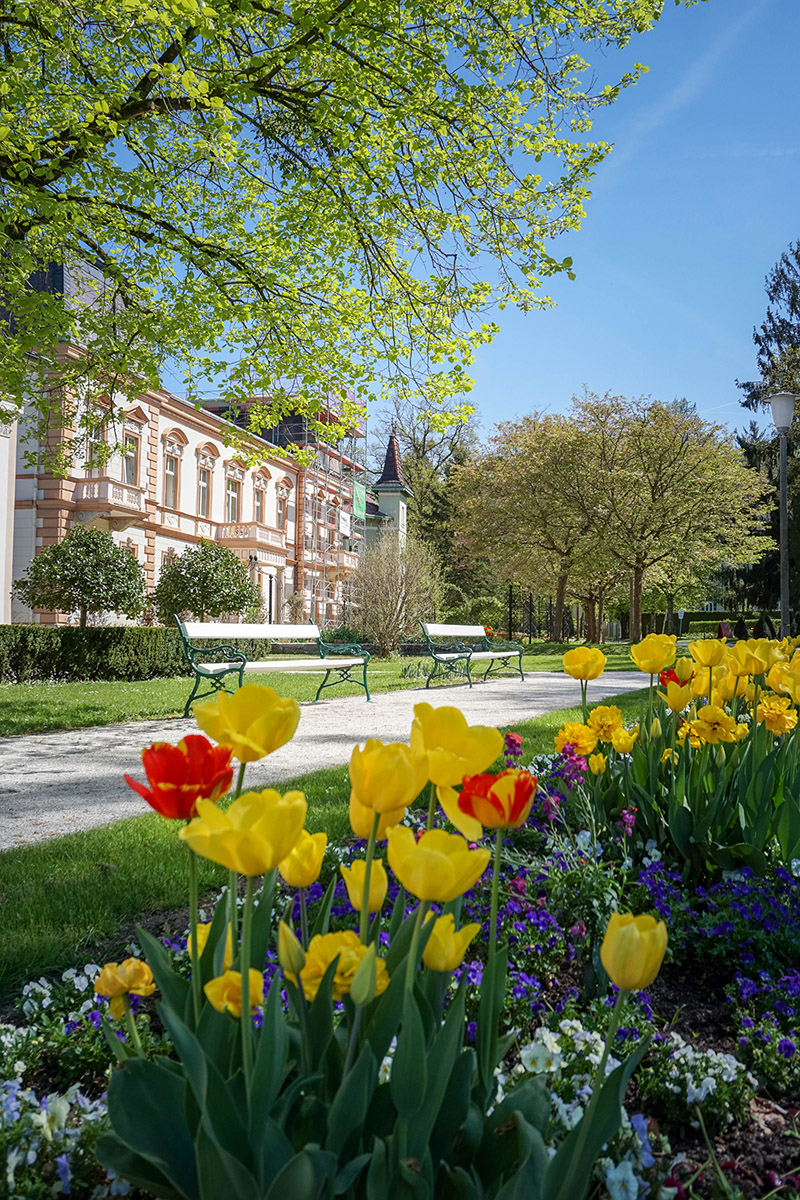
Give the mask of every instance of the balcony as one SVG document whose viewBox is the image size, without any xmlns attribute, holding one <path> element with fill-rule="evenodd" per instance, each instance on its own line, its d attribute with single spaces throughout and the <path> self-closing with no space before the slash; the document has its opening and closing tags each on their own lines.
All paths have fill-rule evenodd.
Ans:
<svg viewBox="0 0 800 1200">
<path fill-rule="evenodd" d="M 111 520 L 114 528 L 126 528 L 145 516 L 145 489 L 104 478 L 82 480 L 77 482 L 73 498 L 79 510 L 91 513 L 93 517 Z"/>
<path fill-rule="evenodd" d="M 328 552 L 324 559 L 324 574 L 330 578 L 345 578 L 352 574 L 359 566 L 359 555 L 350 551 L 337 550 Z"/>
<path fill-rule="evenodd" d="M 232 544 L 238 546 L 265 546 L 282 550 L 286 549 L 286 537 L 284 531 L 270 528 L 255 522 L 249 523 L 226 523 L 218 525 L 216 539 L 224 544 Z"/>
</svg>

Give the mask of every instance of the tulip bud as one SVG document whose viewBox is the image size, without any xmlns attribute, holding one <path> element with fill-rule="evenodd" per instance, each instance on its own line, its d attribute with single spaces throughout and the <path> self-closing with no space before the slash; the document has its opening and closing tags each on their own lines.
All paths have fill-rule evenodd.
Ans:
<svg viewBox="0 0 800 1200">
<path fill-rule="evenodd" d="M 301 944 L 292 930 L 285 922 L 281 921 L 279 926 L 278 949 L 278 956 L 280 965 L 284 973 L 299 975 L 305 966 L 306 956 Z"/>
<path fill-rule="evenodd" d="M 721 742 L 718 746 L 715 758 L 715 764 L 718 769 L 722 769 L 725 765 L 726 761 L 726 754 L 724 746 Z"/>
<path fill-rule="evenodd" d="M 685 684 L 691 679 L 694 672 L 694 662 L 689 658 L 685 657 L 677 658 L 674 669 L 680 683 Z"/>
<path fill-rule="evenodd" d="M 653 740 L 659 740 L 662 736 L 662 727 L 659 718 L 655 717 L 652 722 L 650 730 L 650 735 Z"/>
<path fill-rule="evenodd" d="M 376 994 L 377 980 L 377 950 L 374 942 L 369 946 L 354 975 L 350 990 L 350 995 L 354 1004 L 364 1006 L 372 1001 Z"/>
</svg>

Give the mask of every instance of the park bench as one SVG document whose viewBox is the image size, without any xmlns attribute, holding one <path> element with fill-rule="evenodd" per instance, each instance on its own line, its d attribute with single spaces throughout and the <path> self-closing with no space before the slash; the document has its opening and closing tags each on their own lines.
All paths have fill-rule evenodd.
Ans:
<svg viewBox="0 0 800 1200">
<path fill-rule="evenodd" d="M 238 676 L 238 686 L 242 686 L 244 673 L 272 673 L 325 672 L 315 697 L 317 703 L 323 689 L 345 682 L 352 682 L 364 688 L 368 702 L 371 698 L 367 682 L 367 665 L 371 655 L 356 644 L 332 644 L 324 642 L 316 625 L 281 625 L 182 621 L 176 615 L 176 620 L 189 664 L 195 676 L 193 690 L 186 703 L 184 716 L 188 716 L 193 702 L 213 695 L 222 690 L 230 692 L 225 677 Z M 270 658 L 252 661 L 233 644 L 237 639 L 261 639 L 279 643 L 316 642 L 317 655 L 292 658 Z M 215 644 L 208 646 L 195 645 L 198 639 L 213 639 Z M 358 671 L 362 679 L 351 677 L 351 671 Z M 208 690 L 200 692 L 204 684 Z M 330 680 L 332 674 L 339 677 Z"/>
<path fill-rule="evenodd" d="M 509 669 L 517 671 L 523 681 L 522 660 L 523 646 L 515 641 L 493 643 L 488 638 L 482 625 L 437 624 L 420 621 L 426 644 L 426 651 L 434 661 L 426 682 L 426 689 L 437 675 L 442 677 L 465 673 L 470 687 L 472 686 L 471 665 L 476 662 L 488 662 L 487 668 L 482 677 L 484 682 L 497 665 L 497 670 Z"/>
</svg>

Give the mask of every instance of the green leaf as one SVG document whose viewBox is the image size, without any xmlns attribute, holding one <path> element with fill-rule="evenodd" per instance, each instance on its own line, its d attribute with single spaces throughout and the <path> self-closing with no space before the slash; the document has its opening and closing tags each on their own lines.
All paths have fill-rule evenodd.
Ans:
<svg viewBox="0 0 800 1200">
<path fill-rule="evenodd" d="M 541 1195 L 542 1184 L 549 1161 L 548 1152 L 540 1131 L 528 1124 L 520 1111 L 515 1113 L 518 1168 L 497 1193 L 497 1200 L 534 1200 Z"/>
<path fill-rule="evenodd" d="M 784 801 L 777 813 L 776 825 L 775 829 L 777 838 L 784 864 L 788 866 L 793 859 L 800 857 L 800 808 L 793 797 L 787 797 Z"/>
<path fill-rule="evenodd" d="M 432 1131 L 440 1111 L 456 1061 L 463 1043 L 464 1029 L 464 1010 L 466 979 L 466 972 L 462 978 L 457 994 L 433 1043 L 425 1056 L 425 1075 L 428 1085 L 423 1087 L 423 1077 L 418 1080 L 422 1102 L 415 1116 L 409 1121 L 408 1138 L 408 1153 L 421 1160 L 429 1144 Z"/>
<path fill-rule="evenodd" d="M 287 1059 L 289 1044 L 289 1037 L 281 999 L 281 975 L 277 971 L 272 980 L 264 1008 L 262 1028 L 260 1032 L 251 1081 L 250 1117 L 251 1127 L 272 1109 L 287 1073 Z"/>
<path fill-rule="evenodd" d="M 315 1200 L 322 1195 L 322 1190 L 325 1183 L 335 1178 L 337 1163 L 333 1156 L 320 1151 L 301 1150 L 276 1176 L 264 1200 Z"/>
<path fill-rule="evenodd" d="M 377 1086 L 378 1073 L 376 1060 L 371 1052 L 369 1044 L 365 1042 L 356 1061 L 335 1092 L 328 1109 L 325 1149 L 339 1157 L 349 1136 L 357 1129 L 363 1126 L 371 1100 Z"/>
<path fill-rule="evenodd" d="M 391 1094 L 401 1120 L 407 1120 L 422 1108 L 427 1087 L 426 1043 L 423 1025 L 414 996 L 407 992 L 403 1010 L 402 1024 L 393 1061 L 390 1082 Z"/>
<path fill-rule="evenodd" d="M 311 937 L 325 935 L 329 929 L 330 913 L 336 887 L 339 877 L 335 874 L 332 876 L 317 913 L 315 921 L 310 934 Z"/>
<path fill-rule="evenodd" d="M 95 1148 L 96 1157 L 103 1167 L 111 1169 L 134 1186 L 162 1200 L 186 1200 L 187 1196 L 192 1200 L 196 1193 L 188 1193 L 174 1187 L 163 1172 L 159 1170 L 153 1161 L 139 1154 L 128 1146 L 112 1131 L 103 1135 L 98 1141 Z"/>
<path fill-rule="evenodd" d="M 191 982 L 174 972 L 169 954 L 161 943 L 142 927 L 137 926 L 137 935 L 161 995 L 162 1001 L 170 1006 L 173 1011 L 181 1017 L 185 1014 L 191 993 Z"/>
<path fill-rule="evenodd" d="M 263 972 L 271 936 L 271 921 L 277 869 L 265 875 L 258 903 L 254 908 L 252 916 L 252 953 L 250 966 Z"/>
<path fill-rule="evenodd" d="M 236 1197 L 236 1200 L 261 1200 L 262 1191 L 251 1173 L 237 1157 L 227 1152 L 212 1135 L 205 1120 L 198 1131 L 196 1142 L 196 1148 L 201 1200 L 218 1200 L 225 1196 Z"/>
</svg>

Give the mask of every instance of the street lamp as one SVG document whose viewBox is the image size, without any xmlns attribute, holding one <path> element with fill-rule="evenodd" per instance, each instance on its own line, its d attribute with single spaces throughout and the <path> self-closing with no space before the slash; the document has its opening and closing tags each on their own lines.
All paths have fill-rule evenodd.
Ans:
<svg viewBox="0 0 800 1200">
<path fill-rule="evenodd" d="M 781 392 L 770 397 L 773 421 L 780 436 L 780 559 L 781 593 L 780 609 L 781 617 L 781 637 L 791 636 L 791 627 L 789 593 L 788 550 L 788 509 L 787 486 L 787 436 L 792 422 L 797 395 L 791 393 Z"/>
</svg>

